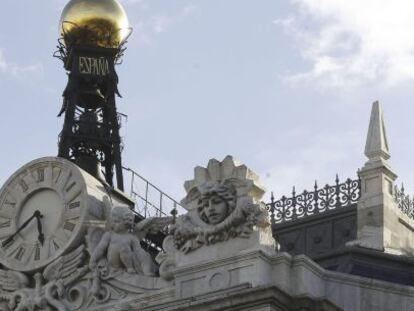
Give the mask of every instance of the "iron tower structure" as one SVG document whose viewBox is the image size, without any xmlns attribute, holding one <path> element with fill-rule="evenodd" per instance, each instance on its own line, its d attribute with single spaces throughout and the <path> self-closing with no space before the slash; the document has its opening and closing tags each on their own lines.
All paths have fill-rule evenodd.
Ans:
<svg viewBox="0 0 414 311">
<path fill-rule="evenodd" d="M 58 156 L 72 161 L 97 178 L 102 180 L 114 187 L 114 174 L 116 178 L 117 189 L 124 190 L 121 153 L 122 149 L 122 143 L 120 135 L 120 120 L 116 106 L 116 97 L 120 95 L 117 88 L 118 78 L 115 68 L 115 64 L 119 63 L 125 49 L 122 44 L 117 48 L 97 46 L 88 43 L 88 38 L 78 39 L 81 34 L 77 33 L 76 40 L 71 41 L 67 38 L 60 40 L 58 50 L 55 56 L 61 59 L 68 74 L 68 82 L 63 94 L 63 106 L 58 116 L 64 115 L 64 121 L 63 128 L 59 136 L 59 147 Z"/>
</svg>

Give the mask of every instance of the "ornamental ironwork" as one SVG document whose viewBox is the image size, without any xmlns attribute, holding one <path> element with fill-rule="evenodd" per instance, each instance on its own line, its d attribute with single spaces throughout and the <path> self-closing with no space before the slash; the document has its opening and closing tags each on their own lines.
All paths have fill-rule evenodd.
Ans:
<svg viewBox="0 0 414 311">
<path fill-rule="evenodd" d="M 400 190 L 397 185 L 394 188 L 394 198 L 400 210 L 409 217 L 409 218 L 414 219 L 414 196 L 412 197 L 405 193 L 404 185 L 402 185 Z"/>
<path fill-rule="evenodd" d="M 349 178 L 341 184 L 337 175 L 334 186 L 327 185 L 319 189 L 317 182 L 315 182 L 314 189 L 313 191 L 304 191 L 300 194 L 297 194 L 294 186 L 291 197 L 282 196 L 279 200 L 275 200 L 272 192 L 271 202 L 266 205 L 270 213 L 272 224 L 279 224 L 284 222 L 297 220 L 306 217 L 323 213 L 332 210 L 350 207 L 357 203 L 361 195 L 361 182 L 360 178 L 353 180 Z"/>
</svg>

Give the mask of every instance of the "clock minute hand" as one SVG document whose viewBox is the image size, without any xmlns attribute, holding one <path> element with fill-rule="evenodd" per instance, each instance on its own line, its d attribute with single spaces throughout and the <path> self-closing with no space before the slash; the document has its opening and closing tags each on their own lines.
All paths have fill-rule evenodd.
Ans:
<svg viewBox="0 0 414 311">
<path fill-rule="evenodd" d="M 12 241 L 16 235 L 22 231 L 35 217 L 38 217 L 38 215 L 41 215 L 39 211 L 37 210 L 36 210 L 33 215 L 22 224 L 15 233 L 8 238 L 2 242 L 2 247 L 4 247 Z"/>
</svg>

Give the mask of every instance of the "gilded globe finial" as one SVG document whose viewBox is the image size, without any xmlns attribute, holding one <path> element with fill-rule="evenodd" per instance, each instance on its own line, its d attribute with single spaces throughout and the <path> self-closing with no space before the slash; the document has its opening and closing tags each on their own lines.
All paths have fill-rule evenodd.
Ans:
<svg viewBox="0 0 414 311">
<path fill-rule="evenodd" d="M 121 4 L 116 0 L 71 0 L 65 7 L 62 13 L 59 25 L 59 30 L 67 47 L 74 44 L 85 45 L 108 48 L 118 48 L 126 39 L 130 32 L 128 19 L 125 11 Z"/>
</svg>

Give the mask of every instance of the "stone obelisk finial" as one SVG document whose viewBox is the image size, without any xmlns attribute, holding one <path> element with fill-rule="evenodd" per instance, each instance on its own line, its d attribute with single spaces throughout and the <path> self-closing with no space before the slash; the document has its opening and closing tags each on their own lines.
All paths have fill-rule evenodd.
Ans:
<svg viewBox="0 0 414 311">
<path fill-rule="evenodd" d="M 388 160 L 390 157 L 389 147 L 387 138 L 386 133 L 385 124 L 384 120 L 382 107 L 378 101 L 375 101 L 372 106 L 370 122 L 369 127 L 365 149 L 365 154 L 370 161 L 383 160 Z"/>
<path fill-rule="evenodd" d="M 350 246 L 357 246 L 392 253 L 401 254 L 408 250 L 412 249 L 414 244 L 406 241 L 414 240 L 414 234 L 401 224 L 400 218 L 402 217 L 394 199 L 394 183 L 397 177 L 388 162 L 390 155 L 389 146 L 386 134 L 385 124 L 381 105 L 377 101 L 373 103 L 365 150 L 365 155 L 369 158 L 360 171 L 361 185 L 361 197 L 359 200 L 357 208 L 357 240 L 347 243 Z"/>
</svg>

